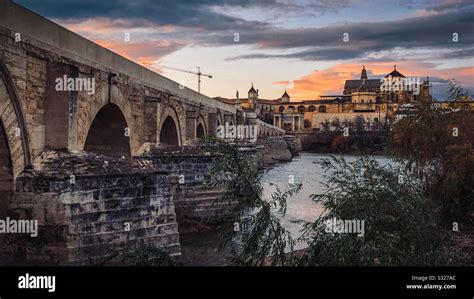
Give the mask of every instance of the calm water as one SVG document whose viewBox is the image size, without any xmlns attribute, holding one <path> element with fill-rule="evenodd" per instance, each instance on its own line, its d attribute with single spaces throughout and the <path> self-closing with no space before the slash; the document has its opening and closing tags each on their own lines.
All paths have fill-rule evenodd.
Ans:
<svg viewBox="0 0 474 299">
<path fill-rule="evenodd" d="M 281 218 L 281 222 L 292 234 L 294 238 L 298 237 L 301 225 L 293 223 L 289 220 L 294 219 L 309 221 L 313 221 L 318 218 L 323 211 L 322 206 L 310 199 L 310 195 L 324 192 L 324 186 L 320 183 L 324 180 L 323 176 L 324 172 L 320 165 L 313 162 L 329 157 L 329 155 L 307 153 L 303 153 L 298 157 L 294 158 L 291 162 L 280 164 L 263 174 L 261 181 L 264 188 L 264 196 L 271 199 L 271 194 L 275 191 L 275 187 L 270 185 L 272 183 L 278 186 L 283 191 L 288 183 L 291 175 L 294 177 L 294 182 L 303 182 L 303 189 L 297 194 L 288 200 L 287 205 L 287 212 L 286 216 Z M 375 159 L 382 163 L 389 163 L 389 159 L 382 156 L 376 156 Z M 353 161 L 357 159 L 357 156 L 345 155 L 346 160 Z M 306 247 L 303 243 L 297 249 Z"/>
</svg>

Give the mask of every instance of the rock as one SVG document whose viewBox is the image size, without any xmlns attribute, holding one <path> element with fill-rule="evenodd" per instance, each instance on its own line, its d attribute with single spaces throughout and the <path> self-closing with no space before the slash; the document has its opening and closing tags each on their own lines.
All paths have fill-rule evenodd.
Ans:
<svg viewBox="0 0 474 299">
<path fill-rule="evenodd" d="M 299 139 L 293 136 L 286 136 L 282 137 L 277 136 L 271 137 L 259 138 L 257 142 L 257 148 L 258 168 L 265 168 L 270 166 L 276 163 L 281 162 L 291 161 L 293 157 L 298 155 L 301 150 L 301 144 L 299 141 Z"/>
</svg>

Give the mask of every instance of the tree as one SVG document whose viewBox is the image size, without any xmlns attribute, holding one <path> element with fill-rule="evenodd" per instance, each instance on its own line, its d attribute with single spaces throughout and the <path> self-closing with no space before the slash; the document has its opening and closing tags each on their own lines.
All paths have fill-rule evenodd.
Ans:
<svg viewBox="0 0 474 299">
<path fill-rule="evenodd" d="M 325 119 L 325 121 L 321 123 L 322 127 L 324 131 L 329 131 L 330 129 L 330 123 L 328 119 Z"/>
<path fill-rule="evenodd" d="M 429 99 L 424 99 L 417 104 L 416 114 L 404 118 L 394 125 L 392 137 L 390 142 L 391 153 L 397 157 L 407 159 L 410 167 L 417 171 L 423 179 L 424 189 L 432 199 L 442 202 L 449 216 L 468 221 L 473 209 L 474 187 L 474 127 L 474 114 L 466 100 L 467 94 L 455 81 L 449 81 L 449 105 L 444 106 Z"/>
<path fill-rule="evenodd" d="M 415 173 L 407 170 L 401 162 L 395 166 L 381 166 L 375 159 L 363 157 L 349 164 L 343 157 L 331 157 L 319 163 L 327 173 L 324 193 L 312 195 L 312 199 L 322 204 L 326 212 L 313 222 L 305 223 L 302 237 L 299 241 L 309 243 L 307 253 L 298 261 L 299 265 L 325 266 L 344 265 L 370 266 L 375 265 L 407 266 L 412 265 L 430 265 L 441 263 L 442 242 L 436 222 L 436 211 L 431 203 L 422 192 L 420 179 Z M 358 221 L 363 228 L 362 233 L 336 233 L 328 227 L 333 219 L 344 220 L 354 223 Z"/>
<path fill-rule="evenodd" d="M 335 129 L 337 131 L 341 131 L 343 128 L 342 124 L 339 118 L 335 118 L 331 123 L 331 124 Z"/>
<path fill-rule="evenodd" d="M 364 117 L 361 115 L 357 115 L 354 122 L 354 126 L 356 131 L 365 131 L 366 123 Z"/>
<path fill-rule="evenodd" d="M 216 203 L 222 202 L 231 203 L 234 207 L 234 215 L 241 215 L 237 222 L 230 222 L 222 228 L 232 233 L 228 234 L 227 242 L 240 235 L 242 247 L 238 255 L 233 260 L 236 264 L 249 265 L 264 265 L 269 257 L 271 265 L 287 265 L 292 263 L 292 257 L 286 253 L 293 250 L 294 242 L 290 233 L 280 223 L 278 214 L 284 216 L 286 212 L 286 203 L 288 198 L 300 191 L 302 187 L 302 183 L 289 184 L 284 192 L 277 188 L 270 198 L 264 198 L 255 160 L 249 153 L 244 150 L 246 144 L 240 141 L 228 142 L 213 138 L 209 140 L 213 151 L 218 156 L 211 171 L 212 182 L 208 183 L 210 187 L 217 187 L 225 190 Z"/>
</svg>

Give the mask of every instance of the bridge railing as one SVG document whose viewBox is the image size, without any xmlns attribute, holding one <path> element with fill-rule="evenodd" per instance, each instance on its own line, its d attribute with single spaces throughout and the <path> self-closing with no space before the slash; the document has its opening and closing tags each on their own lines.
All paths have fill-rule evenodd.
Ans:
<svg viewBox="0 0 474 299">
<path fill-rule="evenodd" d="M 257 119 L 256 122 L 258 130 L 258 135 L 261 136 L 281 136 L 285 135 L 285 130 L 282 129 L 275 126 L 262 121 L 262 120 Z"/>
</svg>

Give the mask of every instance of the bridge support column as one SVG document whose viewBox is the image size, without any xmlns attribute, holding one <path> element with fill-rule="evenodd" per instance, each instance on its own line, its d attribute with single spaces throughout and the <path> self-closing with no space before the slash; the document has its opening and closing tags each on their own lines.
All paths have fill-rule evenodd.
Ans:
<svg viewBox="0 0 474 299">
<path fill-rule="evenodd" d="M 56 90 L 56 81 L 58 78 L 62 80 L 66 78 L 73 78 L 77 77 L 77 69 L 67 64 L 52 62 L 47 62 L 47 71 L 45 95 L 44 107 L 45 131 L 45 148 L 52 149 L 68 149 L 69 134 L 70 110 L 75 111 L 75 109 L 70 109 L 70 100 L 74 91 L 60 91 Z M 64 86 L 67 84 L 64 81 Z"/>
<path fill-rule="evenodd" d="M 159 105 L 160 99 L 155 97 L 145 97 L 144 122 L 144 141 L 146 142 L 157 143 L 157 137 L 158 127 L 159 121 L 158 116 L 160 109 Z"/>
<path fill-rule="evenodd" d="M 196 131 L 197 113 L 198 112 L 190 110 L 192 111 L 186 111 L 186 139 L 187 141 L 191 141 L 195 139 L 196 137 Z"/>
<path fill-rule="evenodd" d="M 217 113 L 213 112 L 215 113 L 208 113 L 208 134 L 211 135 L 216 135 L 217 129 Z"/>
</svg>

